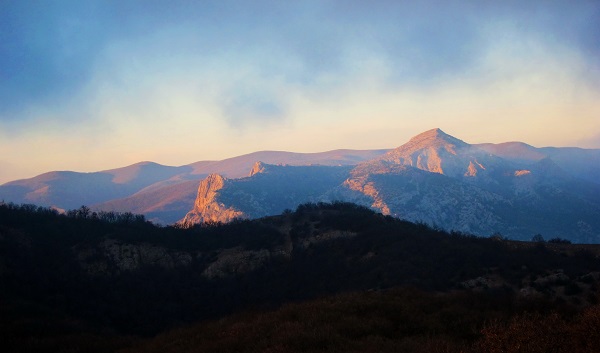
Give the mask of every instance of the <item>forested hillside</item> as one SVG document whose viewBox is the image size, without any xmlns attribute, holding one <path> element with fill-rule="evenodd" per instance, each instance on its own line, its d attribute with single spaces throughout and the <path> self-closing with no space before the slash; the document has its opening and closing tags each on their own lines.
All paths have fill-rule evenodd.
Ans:
<svg viewBox="0 0 600 353">
<path fill-rule="evenodd" d="M 187 351 L 195 347 L 200 351 L 365 351 L 370 346 L 386 351 L 398 351 L 420 347 L 449 347 L 447 351 L 501 343 L 489 340 L 511 339 L 520 325 L 537 328 L 531 334 L 546 334 L 551 328 L 535 324 L 549 318 L 561 335 L 577 337 L 585 330 L 599 329 L 597 310 L 600 261 L 598 246 L 504 241 L 500 236 L 481 238 L 459 233 L 449 233 L 375 213 L 364 207 L 343 203 L 304 204 L 279 216 L 221 224 L 204 224 L 188 229 L 158 227 L 134 214 L 94 213 L 85 207 L 64 214 L 36 206 L 0 204 L 0 320 L 2 341 L 9 351 L 114 351 L 125 347 L 134 351 Z M 347 338 L 355 336 L 356 346 L 351 345 Z M 183 326 L 189 329 L 165 333 Z M 163 333 L 153 341 L 148 338 Z"/>
</svg>

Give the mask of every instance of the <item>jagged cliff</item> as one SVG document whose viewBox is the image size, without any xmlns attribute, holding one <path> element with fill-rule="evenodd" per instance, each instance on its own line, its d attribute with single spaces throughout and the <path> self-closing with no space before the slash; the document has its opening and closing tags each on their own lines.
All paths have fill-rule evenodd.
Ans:
<svg viewBox="0 0 600 353">
<path fill-rule="evenodd" d="M 227 184 L 227 179 L 218 174 L 212 174 L 200 182 L 194 208 L 178 223 L 183 226 L 186 227 L 196 224 L 208 222 L 228 222 L 236 218 L 244 218 L 245 216 L 243 212 L 231 207 L 226 206 L 218 200 L 218 196 L 221 191 Z"/>
</svg>

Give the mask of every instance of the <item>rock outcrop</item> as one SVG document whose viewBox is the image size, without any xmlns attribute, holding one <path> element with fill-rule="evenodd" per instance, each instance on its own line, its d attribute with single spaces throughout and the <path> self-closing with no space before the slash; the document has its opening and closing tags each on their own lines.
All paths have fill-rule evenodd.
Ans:
<svg viewBox="0 0 600 353">
<path fill-rule="evenodd" d="M 255 175 L 260 173 L 264 173 L 266 170 L 266 165 L 263 163 L 259 161 L 253 165 L 253 166 L 249 174 L 249 177 L 251 177 Z"/>
<path fill-rule="evenodd" d="M 185 228 L 196 224 L 211 222 L 221 222 L 225 223 L 237 218 L 245 218 L 244 213 L 232 207 L 228 207 L 219 201 L 217 197 L 222 189 L 226 186 L 228 180 L 218 174 L 212 174 L 200 182 L 194 208 L 178 223 Z"/>
<path fill-rule="evenodd" d="M 88 273 L 94 275 L 106 275 L 138 270 L 143 267 L 153 266 L 171 269 L 190 265 L 194 257 L 191 253 L 183 251 L 177 251 L 163 247 L 144 243 L 126 243 L 112 239 L 105 239 L 96 246 L 78 246 L 74 250 L 81 266 Z"/>
<path fill-rule="evenodd" d="M 209 279 L 227 277 L 233 275 L 237 275 L 253 271 L 260 267 L 264 266 L 271 258 L 271 253 L 268 249 L 252 250 L 247 250 L 239 248 L 235 248 L 231 249 L 227 249 L 221 252 L 216 260 L 209 265 L 202 273 L 202 276 Z"/>
</svg>

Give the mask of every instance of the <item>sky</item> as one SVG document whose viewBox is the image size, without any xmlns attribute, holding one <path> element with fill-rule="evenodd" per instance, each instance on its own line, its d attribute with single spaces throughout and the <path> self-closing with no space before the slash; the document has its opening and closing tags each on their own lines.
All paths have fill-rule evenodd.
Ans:
<svg viewBox="0 0 600 353">
<path fill-rule="evenodd" d="M 600 1 L 361 1 L 355 0 L 281 1 L 33 0 L 0 0 L 0 183 L 34 176 L 51 170 L 98 171 L 149 160 L 168 165 L 182 165 L 202 160 L 218 160 L 260 150 L 315 152 L 344 148 L 359 149 L 395 148 L 419 133 L 437 127 L 469 143 L 521 141 L 537 146 L 572 146 L 600 149 Z"/>
</svg>

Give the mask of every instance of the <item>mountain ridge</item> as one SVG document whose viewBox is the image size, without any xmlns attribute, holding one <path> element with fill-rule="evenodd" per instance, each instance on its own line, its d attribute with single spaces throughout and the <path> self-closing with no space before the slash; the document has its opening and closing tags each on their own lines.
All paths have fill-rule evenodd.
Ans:
<svg viewBox="0 0 600 353">
<path fill-rule="evenodd" d="M 53 206 L 63 209 L 72 209 L 87 205 L 97 210 L 141 213 L 148 214 L 149 218 L 158 223 L 171 224 L 179 220 L 191 209 L 200 181 L 210 174 L 217 173 L 229 178 L 245 178 L 255 162 L 261 160 L 267 163 L 290 165 L 308 165 L 312 164 L 335 165 L 352 165 L 364 160 L 371 159 L 386 152 L 388 150 L 367 150 L 337 149 L 331 151 L 312 153 L 302 153 L 278 151 L 259 151 L 218 161 L 201 161 L 177 167 L 167 166 L 152 162 L 140 162 L 124 167 L 95 172 L 84 173 L 71 171 L 55 171 L 44 173 L 33 178 L 16 180 L 0 185 L 0 200 L 18 203 L 31 203 L 43 206 Z M 176 190 L 180 198 L 167 203 L 160 199 L 169 190 Z M 159 174 L 152 172 L 158 168 Z M 190 187 L 190 182 L 197 183 Z"/>
<path fill-rule="evenodd" d="M 310 185 L 289 183 L 284 192 L 295 195 L 306 195 L 308 190 L 320 187 L 321 191 L 311 196 L 317 201 L 334 201 L 355 202 L 385 214 L 415 222 L 422 222 L 445 229 L 481 235 L 488 235 L 499 232 L 516 239 L 529 239 L 534 234 L 542 232 L 551 236 L 567 235 L 569 239 L 581 242 L 600 242 L 600 222 L 596 220 L 600 211 L 600 195 L 600 187 L 571 176 L 549 157 L 531 161 L 527 165 L 502 158 L 447 134 L 439 129 L 432 129 L 414 137 L 406 143 L 374 159 L 359 163 L 347 171 L 338 170 L 337 177 L 322 185 L 316 180 Z M 244 218 L 264 217 L 282 211 L 264 207 L 278 198 L 268 190 L 283 185 L 282 180 L 291 175 L 293 168 L 256 162 L 246 178 L 228 180 L 228 188 L 216 190 L 210 201 L 228 209 L 238 211 L 237 216 Z M 195 207 L 182 222 L 189 226 L 191 214 L 197 220 L 203 220 L 203 209 Z M 267 171 L 268 178 L 274 178 L 269 184 L 261 184 L 258 179 Z M 306 197 L 297 196 L 295 204 L 312 201 Z M 205 203 L 199 190 L 197 202 Z M 217 220 L 226 222 L 232 220 L 225 216 Z M 239 199 L 230 197 L 234 190 Z M 552 222 L 539 221 L 551 217 Z M 209 213 L 211 221 L 215 217 L 214 213 Z M 249 204 L 241 199 L 253 200 Z M 328 184 L 328 191 L 322 188 Z"/>
<path fill-rule="evenodd" d="M 33 178 L 19 180 L 0 185 L 0 200 L 19 203 L 30 203 L 67 209 L 88 205 L 95 211 L 111 211 L 141 213 L 159 224 L 172 224 L 181 220 L 194 208 L 201 182 L 210 174 L 218 174 L 225 178 L 224 186 L 217 191 L 213 201 L 231 207 L 249 218 L 260 217 L 291 208 L 302 202 L 345 200 L 371 207 L 384 213 L 477 234 L 491 233 L 493 224 L 505 224 L 499 228 L 511 237 L 520 232 L 522 238 L 537 228 L 529 226 L 509 227 L 504 223 L 517 211 L 503 211 L 504 215 L 493 214 L 507 205 L 519 205 L 521 214 L 538 202 L 540 209 L 553 212 L 551 218 L 573 218 L 573 224 L 582 229 L 596 229 L 590 220 L 600 202 L 594 195 L 600 194 L 600 150 L 572 148 L 537 148 L 521 142 L 510 142 L 499 144 L 470 144 L 435 128 L 417 135 L 398 147 L 387 150 L 337 150 L 315 153 L 300 153 L 276 151 L 260 151 L 219 161 L 201 161 L 178 167 L 166 166 L 147 161 L 125 167 L 90 173 L 65 172 L 49 172 Z M 478 215 L 489 223 L 486 227 L 474 226 Z M 295 174 L 296 185 L 285 181 L 287 172 Z M 560 204 L 569 205 L 586 216 L 578 220 L 576 213 Z M 597 232 L 593 231 L 576 239 L 595 239 Z M 428 174 L 436 174 L 452 180 L 441 179 Z M 306 166 L 302 172 L 292 166 Z M 537 219 L 548 217 L 538 212 Z M 242 209 L 238 209 L 235 202 L 241 202 Z M 265 206 L 273 200 L 275 206 Z M 326 174 L 320 177 L 317 169 Z M 318 165 L 332 168 L 318 169 Z M 315 187 L 319 192 L 308 192 Z M 562 232 L 569 227 L 561 226 Z M 558 216 L 564 211 L 567 216 Z"/>
</svg>

